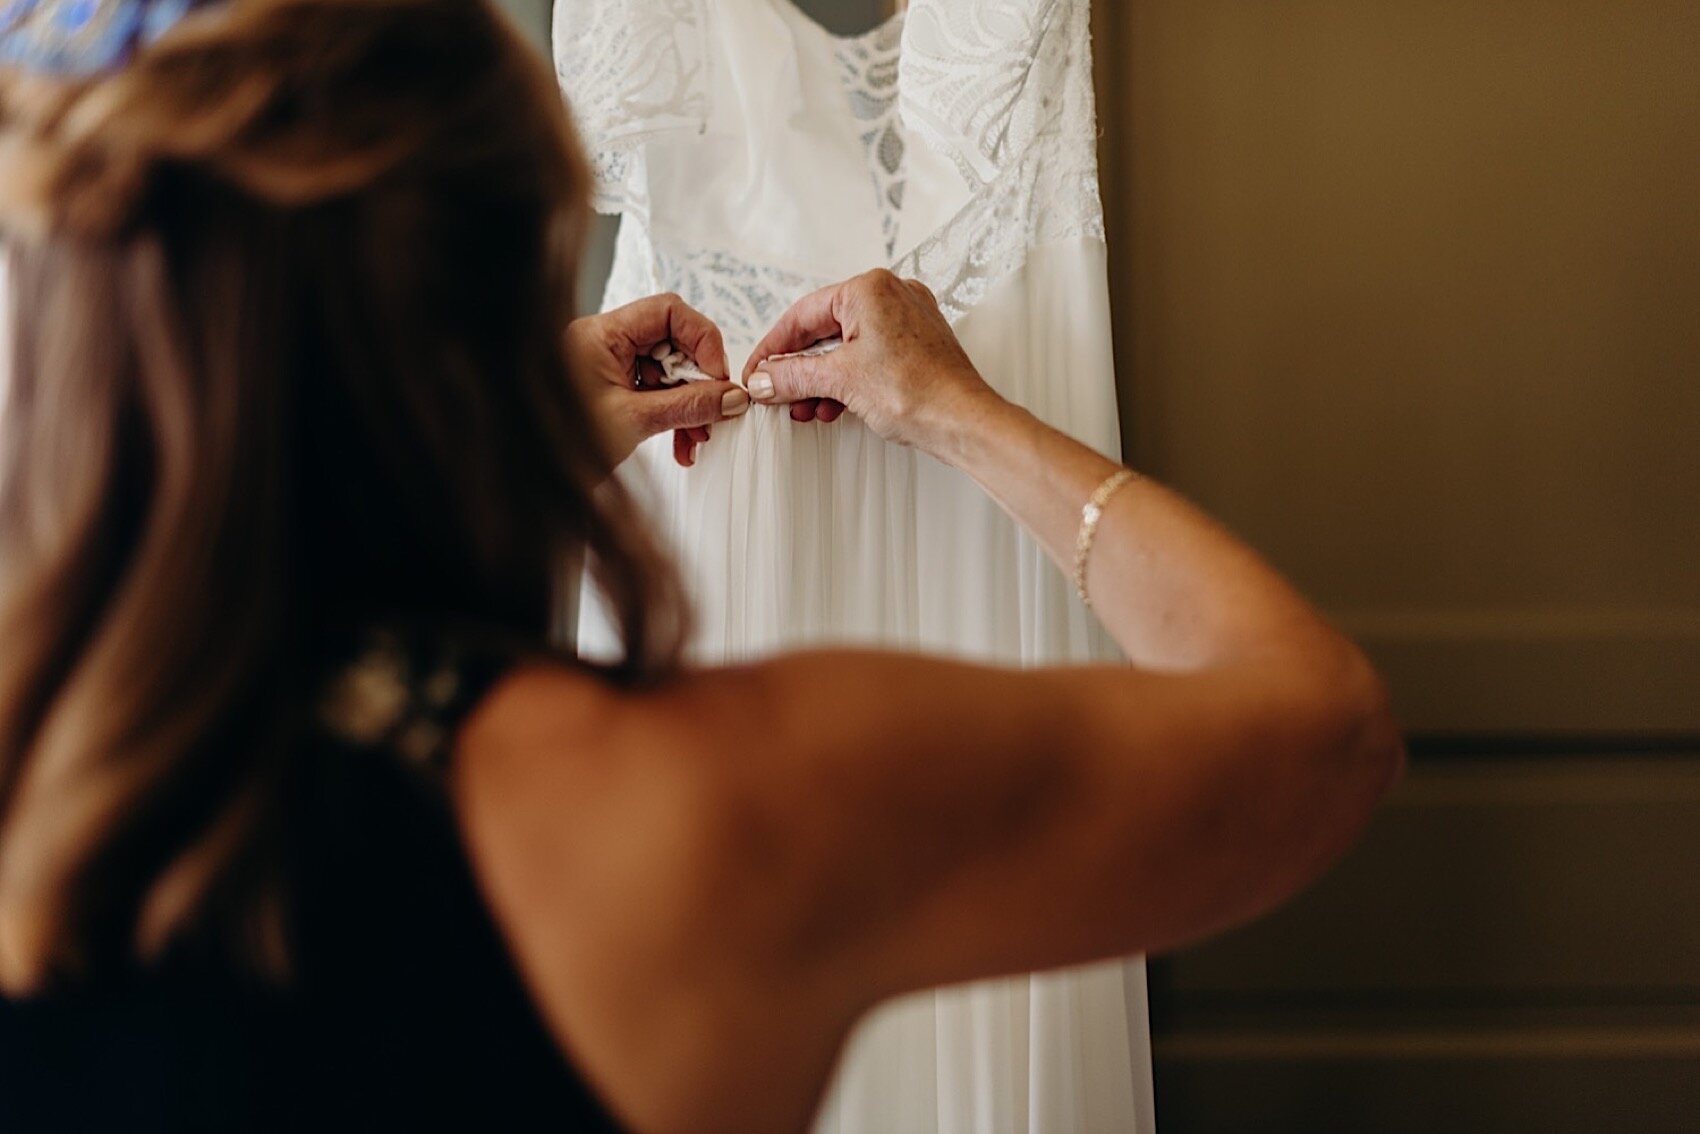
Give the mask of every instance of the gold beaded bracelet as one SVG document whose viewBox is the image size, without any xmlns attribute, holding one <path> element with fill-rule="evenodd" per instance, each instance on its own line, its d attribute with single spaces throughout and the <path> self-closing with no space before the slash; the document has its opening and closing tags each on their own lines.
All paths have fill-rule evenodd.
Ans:
<svg viewBox="0 0 1700 1134">
<path fill-rule="evenodd" d="M 1091 551 L 1106 505 L 1114 494 L 1138 475 L 1131 469 L 1122 468 L 1109 476 L 1095 489 L 1082 509 L 1082 517 L 1075 548 L 1073 579 L 1077 591 L 1083 603 L 1091 610 L 1092 604 L 1086 585 L 1086 574 Z"/>
</svg>

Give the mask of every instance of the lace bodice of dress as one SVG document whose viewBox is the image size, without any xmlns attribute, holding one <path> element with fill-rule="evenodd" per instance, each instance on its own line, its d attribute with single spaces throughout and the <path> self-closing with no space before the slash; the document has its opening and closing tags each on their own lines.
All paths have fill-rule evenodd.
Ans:
<svg viewBox="0 0 1700 1134">
<path fill-rule="evenodd" d="M 867 207 L 875 216 L 884 247 L 870 249 L 862 268 L 882 264 L 928 284 L 953 319 L 972 309 L 991 283 L 1024 264 L 1029 247 L 1083 236 L 1102 240 L 1091 79 L 1088 0 L 912 0 L 907 12 L 858 37 L 833 37 L 800 17 L 788 0 L 558 0 L 555 19 L 556 68 L 594 166 L 597 208 L 638 220 L 624 227 L 610 299 L 669 289 L 714 312 L 731 344 L 752 344 L 787 303 L 823 282 L 756 240 L 726 241 L 691 233 L 653 231 L 649 222 L 653 158 L 670 140 L 784 129 L 787 101 L 776 97 L 762 120 L 723 95 L 724 69 L 742 65 L 733 44 L 743 20 L 780 20 L 793 30 L 798 49 L 829 50 L 839 79 L 843 114 L 853 121 L 864 150 Z M 793 72 L 797 100 L 805 96 Z"/>
</svg>

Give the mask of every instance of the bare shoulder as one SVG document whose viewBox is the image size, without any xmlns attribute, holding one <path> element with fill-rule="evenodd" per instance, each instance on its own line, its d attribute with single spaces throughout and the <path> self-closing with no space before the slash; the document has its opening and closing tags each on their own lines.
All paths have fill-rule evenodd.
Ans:
<svg viewBox="0 0 1700 1134">
<path fill-rule="evenodd" d="M 457 791 L 465 833 L 492 898 L 530 921 L 541 907 L 556 909 L 573 922 L 561 930 L 665 948 L 670 937 L 692 952 L 695 964 L 724 944 L 726 961 L 771 969 L 798 947 L 799 924 L 813 920 L 807 906 L 832 889 L 847 846 L 868 845 L 870 832 L 850 829 L 908 797 L 910 807 L 932 794 L 966 803 L 965 784 L 997 784 L 1000 754 L 1015 760 L 1054 746 L 1067 715 L 1044 711 L 1045 700 L 1020 676 L 891 654 L 838 651 L 787 655 L 761 664 L 688 671 L 656 687 L 630 691 L 611 685 L 590 671 L 563 666 L 530 666 L 507 677 L 467 723 L 457 760 Z M 951 753 L 972 751 L 980 774 L 969 778 Z M 1002 744 L 971 743 L 988 729 Z M 843 891 L 831 900 L 849 908 Z"/>
<path fill-rule="evenodd" d="M 582 671 L 538 667 L 509 676 L 467 725 L 457 763 L 459 809 L 478 878 L 539 1004 L 564 1045 L 635 1130 L 800 1129 L 855 1018 L 878 999 L 911 989 L 1173 945 L 1259 913 L 1313 877 L 1354 838 L 1397 764 L 1397 747 L 1360 665 L 1317 666 L 1314 674 L 1271 662 L 1193 676 L 1109 667 L 1016 671 L 899 654 L 836 651 L 786 655 L 757 665 L 688 672 L 651 690 L 619 690 Z"/>
<path fill-rule="evenodd" d="M 803 1127 L 853 1022 L 894 984 L 876 951 L 852 947 L 894 921 L 944 863 L 933 862 L 939 822 L 951 826 L 956 852 L 995 837 L 1027 804 L 1034 777 L 1008 774 L 1006 754 L 1042 751 L 1042 719 L 1023 737 L 1018 703 L 1031 684 L 1012 675 L 889 654 L 826 652 L 790 655 L 757 665 L 686 672 L 654 689 L 620 690 L 585 670 L 541 665 L 509 674 L 468 722 L 457 751 L 457 808 L 477 877 L 537 1004 L 564 1049 L 626 1123 L 638 1130 L 789 1130 Z"/>
<path fill-rule="evenodd" d="M 797 987 L 776 956 L 770 929 L 783 902 L 746 868 L 762 835 L 739 819 L 734 763 L 762 743 L 763 729 L 746 708 L 758 700 L 759 676 L 732 670 L 682 676 L 654 690 L 628 691 L 570 667 L 532 667 L 506 677 L 469 721 L 457 752 L 457 807 L 476 875 L 534 999 L 564 1050 L 626 1124 L 638 1131 L 799 1129 L 860 1006 L 842 987 Z"/>
</svg>

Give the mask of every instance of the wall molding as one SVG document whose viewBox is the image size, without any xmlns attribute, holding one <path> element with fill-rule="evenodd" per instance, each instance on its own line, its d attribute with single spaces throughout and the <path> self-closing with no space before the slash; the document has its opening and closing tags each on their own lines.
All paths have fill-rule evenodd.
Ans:
<svg viewBox="0 0 1700 1134">
<path fill-rule="evenodd" d="M 1366 648 L 1387 676 L 1401 720 L 1409 730 L 1427 734 L 1646 734 L 1700 732 L 1700 609 L 1685 607 L 1340 608 L 1332 613 L 1338 625 Z"/>
</svg>

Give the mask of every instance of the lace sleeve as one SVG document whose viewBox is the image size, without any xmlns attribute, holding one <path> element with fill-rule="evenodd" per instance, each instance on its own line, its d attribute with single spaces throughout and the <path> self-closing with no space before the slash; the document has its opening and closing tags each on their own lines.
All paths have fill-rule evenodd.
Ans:
<svg viewBox="0 0 1700 1134">
<path fill-rule="evenodd" d="M 958 319 L 979 302 L 990 285 L 1023 263 L 1031 247 L 1082 237 L 1102 241 L 1104 233 L 1096 154 L 1096 133 L 1088 0 L 991 0 L 975 5 L 914 1 L 904 44 L 901 110 L 906 128 L 954 163 L 971 195 L 959 212 L 895 263 L 892 270 L 928 283 L 948 318 Z"/>
<path fill-rule="evenodd" d="M 556 74 L 592 164 L 596 180 L 595 205 L 602 212 L 623 212 L 634 191 L 634 150 L 644 139 L 666 130 L 704 130 L 710 110 L 709 58 L 704 43 L 706 17 L 702 0 L 557 0 L 552 23 Z"/>
<path fill-rule="evenodd" d="M 1044 126 L 1051 106 L 1049 95 L 1034 95 L 1035 90 L 1055 93 L 1065 74 L 1049 74 L 1047 47 L 1068 40 L 1070 6 L 1059 0 L 989 0 L 979 3 L 916 3 L 909 12 L 903 47 L 902 112 L 907 128 L 953 159 L 967 184 L 977 189 L 1024 152 Z"/>
</svg>

